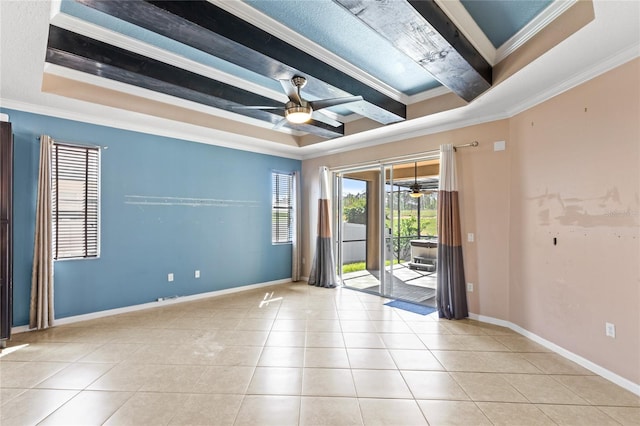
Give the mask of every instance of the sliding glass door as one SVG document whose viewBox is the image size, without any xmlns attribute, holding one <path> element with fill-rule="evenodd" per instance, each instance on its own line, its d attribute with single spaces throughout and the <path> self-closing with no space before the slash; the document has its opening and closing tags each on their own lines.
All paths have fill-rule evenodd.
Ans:
<svg viewBox="0 0 640 426">
<path fill-rule="evenodd" d="M 336 246 L 338 274 L 344 286 L 361 291 L 370 292 L 392 298 L 433 306 L 435 302 L 435 267 L 437 263 L 437 242 L 435 216 L 437 207 L 438 159 L 420 159 L 412 162 L 398 162 L 365 168 L 347 170 L 334 173 L 334 199 L 335 213 L 334 222 L 337 226 Z"/>
</svg>

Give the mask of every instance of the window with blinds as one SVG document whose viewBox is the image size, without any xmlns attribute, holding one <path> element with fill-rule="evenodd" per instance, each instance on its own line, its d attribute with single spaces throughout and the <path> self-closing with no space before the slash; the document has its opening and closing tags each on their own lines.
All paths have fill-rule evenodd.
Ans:
<svg viewBox="0 0 640 426">
<path fill-rule="evenodd" d="M 53 253 L 54 259 L 82 258 L 99 257 L 99 194 L 100 152 L 98 148 L 74 146 L 54 143 L 52 155 L 52 221 Z"/>
<path fill-rule="evenodd" d="M 292 239 L 293 207 L 292 196 L 293 198 L 293 174 L 274 172 L 272 174 L 272 243 L 290 243 Z"/>
</svg>

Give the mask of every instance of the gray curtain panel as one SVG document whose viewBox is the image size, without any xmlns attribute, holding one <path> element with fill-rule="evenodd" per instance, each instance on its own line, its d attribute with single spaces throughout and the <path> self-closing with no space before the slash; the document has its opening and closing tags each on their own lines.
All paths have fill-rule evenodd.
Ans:
<svg viewBox="0 0 640 426">
<path fill-rule="evenodd" d="M 320 197 L 318 201 L 318 218 L 316 248 L 308 283 L 312 285 L 320 287 L 333 288 L 337 286 L 337 279 L 335 261 L 332 242 L 331 225 L 330 221 L 331 213 L 329 198 L 328 175 L 328 170 L 325 166 L 320 168 Z"/>
<path fill-rule="evenodd" d="M 54 318 L 53 287 L 54 282 L 52 248 L 52 202 L 51 167 L 51 153 L 53 141 L 49 136 L 43 135 L 40 138 L 40 153 L 38 187 L 34 249 L 30 305 L 30 328 L 44 329 L 53 325 Z"/>
<path fill-rule="evenodd" d="M 468 310 L 463 258 L 457 181 L 456 176 L 455 153 L 453 145 L 441 145 L 440 178 L 438 197 L 438 206 L 437 215 L 438 237 L 437 287 L 436 298 L 439 317 L 450 319 L 462 319 L 468 317 Z"/>
</svg>

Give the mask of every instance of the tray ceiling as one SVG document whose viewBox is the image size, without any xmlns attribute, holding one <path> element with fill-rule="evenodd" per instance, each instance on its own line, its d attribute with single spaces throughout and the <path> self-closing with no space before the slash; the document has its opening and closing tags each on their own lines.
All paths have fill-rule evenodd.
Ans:
<svg viewBox="0 0 640 426">
<path fill-rule="evenodd" d="M 224 133 L 232 146 L 238 140 L 263 143 L 265 147 L 281 147 L 284 151 L 318 153 L 358 146 L 362 139 L 358 135 L 371 135 L 383 141 L 392 133 L 409 134 L 428 119 L 473 109 L 500 92 L 526 64 L 506 73 L 504 64 L 547 26 L 579 6 L 572 1 L 451 0 L 447 1 L 302 0 L 196 1 L 90 0 L 62 0 L 43 7 L 43 2 L 27 2 L 21 6 L 2 4 L 3 9 L 42 17 L 44 8 L 49 8 L 46 32 L 38 26 L 40 50 L 45 49 L 41 91 L 75 102 L 79 101 L 198 127 L 201 141 L 209 129 L 215 130 L 212 140 Z M 288 100 L 279 81 L 304 76 L 308 82 L 300 93 L 307 101 L 362 95 L 363 100 L 321 110 L 308 123 L 280 125 L 285 111 L 240 108 L 244 106 L 283 107 Z M 593 15 L 569 30 L 557 43 L 589 23 Z M 3 37 L 8 26 L 7 13 L 3 13 Z M 546 54 L 542 50 L 528 62 Z"/>
</svg>

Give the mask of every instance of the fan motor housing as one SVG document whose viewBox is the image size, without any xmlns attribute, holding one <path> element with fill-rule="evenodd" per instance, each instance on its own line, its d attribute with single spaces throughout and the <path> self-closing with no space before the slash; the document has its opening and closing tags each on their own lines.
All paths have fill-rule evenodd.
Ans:
<svg viewBox="0 0 640 426">
<path fill-rule="evenodd" d="M 313 110 L 311 106 L 304 100 L 301 105 L 297 105 L 296 103 L 292 102 L 288 102 L 285 107 L 285 117 L 290 121 L 296 123 L 302 123 L 308 121 L 311 117 Z"/>
</svg>

